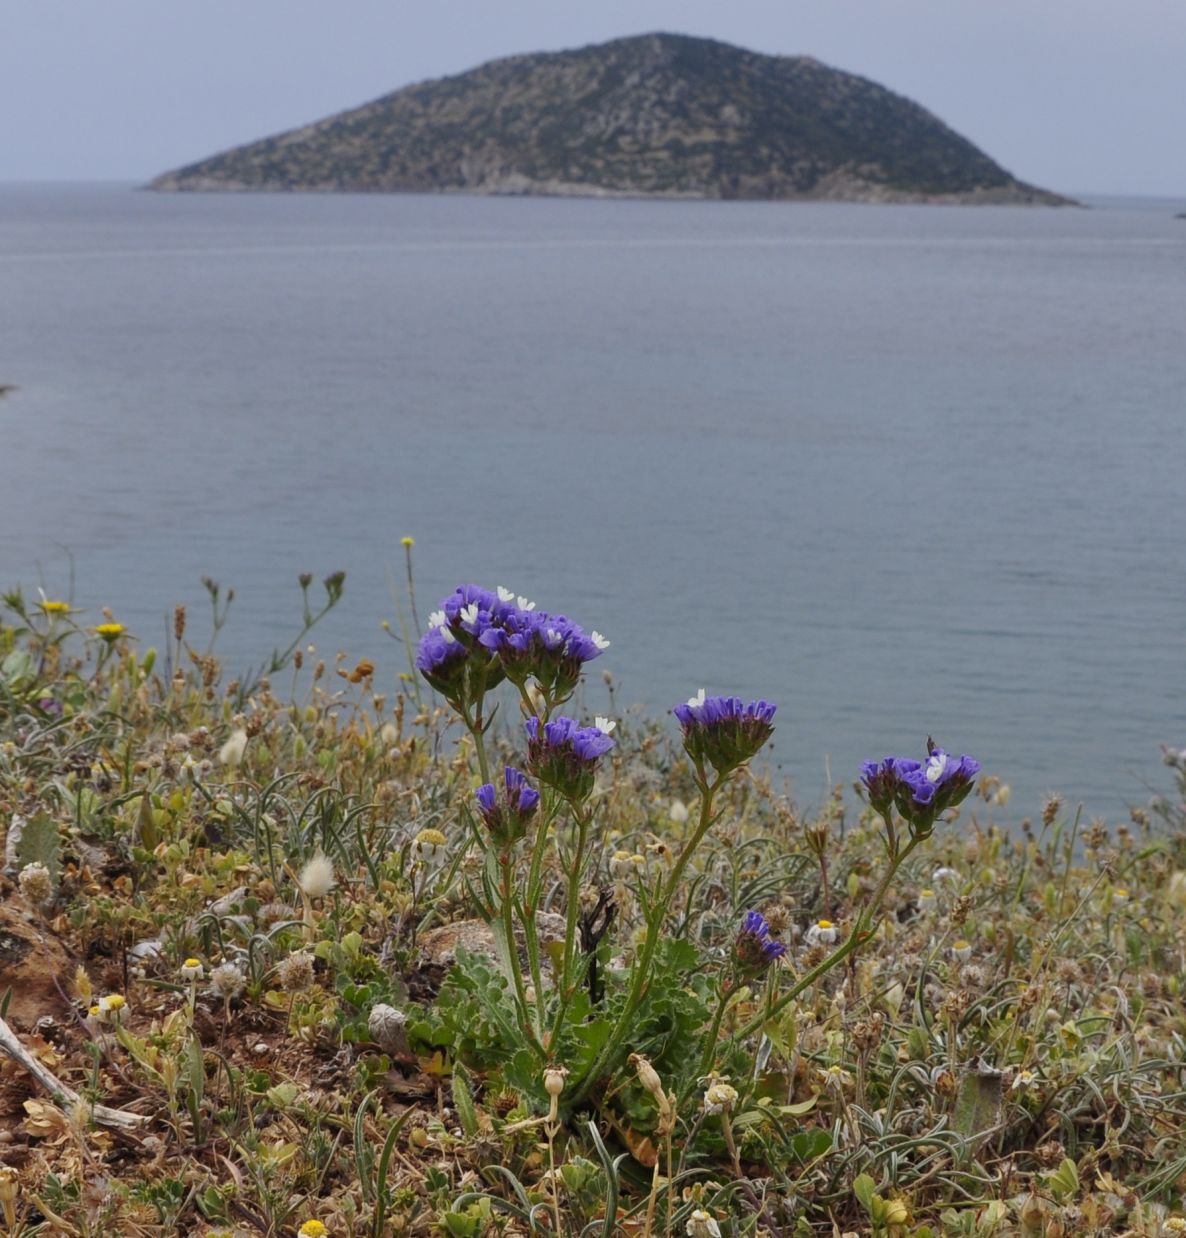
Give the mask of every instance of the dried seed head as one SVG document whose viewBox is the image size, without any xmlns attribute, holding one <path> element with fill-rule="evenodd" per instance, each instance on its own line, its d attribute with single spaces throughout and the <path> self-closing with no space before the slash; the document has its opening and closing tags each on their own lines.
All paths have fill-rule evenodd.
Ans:
<svg viewBox="0 0 1186 1238">
<path fill-rule="evenodd" d="M 409 1047 L 406 1030 L 407 1016 L 403 1011 L 389 1005 L 381 1003 L 373 1007 L 368 1018 L 368 1033 L 373 1041 L 385 1052 L 391 1054 L 403 1054 L 409 1052 Z"/>
<path fill-rule="evenodd" d="M 314 957 L 303 950 L 289 955 L 278 964 L 277 973 L 282 989 L 287 992 L 293 993 L 307 990 L 314 982 Z"/>
<path fill-rule="evenodd" d="M 216 995 L 229 1001 L 237 997 L 243 990 L 245 986 L 245 975 L 238 965 L 230 962 L 224 962 L 213 968 L 210 974 L 210 981 L 211 987 Z"/>
<path fill-rule="evenodd" d="M 629 1064 L 635 1068 L 640 1082 L 646 1091 L 657 1099 L 666 1095 L 660 1077 L 648 1058 L 639 1054 L 631 1054 L 629 1058 Z"/>
<path fill-rule="evenodd" d="M 53 896 L 53 880 L 47 867 L 39 862 L 33 862 L 24 866 L 20 871 L 18 878 L 18 884 L 22 895 L 31 903 L 39 905 L 49 902 Z"/>
<path fill-rule="evenodd" d="M 329 858 L 323 852 L 317 852 L 302 868 L 298 878 L 298 884 L 302 892 L 310 899 L 324 898 L 335 885 L 333 866 Z"/>
<path fill-rule="evenodd" d="M 563 1092 L 568 1071 L 565 1067 L 552 1064 L 544 1068 L 543 1077 L 545 1091 L 552 1098 L 558 1098 Z"/>
</svg>

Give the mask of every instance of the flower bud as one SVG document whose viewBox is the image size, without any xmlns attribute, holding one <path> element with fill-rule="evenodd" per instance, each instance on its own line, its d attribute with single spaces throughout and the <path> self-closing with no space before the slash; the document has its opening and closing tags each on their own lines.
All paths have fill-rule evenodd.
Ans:
<svg viewBox="0 0 1186 1238">
<path fill-rule="evenodd" d="M 509 847 L 523 837 L 539 805 L 540 793 L 531 787 L 522 773 L 513 767 L 507 766 L 504 773 L 502 793 L 497 792 L 494 784 L 484 784 L 475 792 L 479 813 L 492 839 L 498 846 Z"/>
</svg>

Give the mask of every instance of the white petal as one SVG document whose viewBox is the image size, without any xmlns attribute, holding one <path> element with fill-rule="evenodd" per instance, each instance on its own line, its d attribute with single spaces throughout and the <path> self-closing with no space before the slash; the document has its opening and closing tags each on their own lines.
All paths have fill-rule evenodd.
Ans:
<svg viewBox="0 0 1186 1238">
<path fill-rule="evenodd" d="M 616 727 L 616 721 L 607 718 L 603 716 L 597 716 L 595 719 L 595 728 L 607 735 L 611 734 Z"/>
<path fill-rule="evenodd" d="M 502 602 L 506 603 L 511 602 L 514 598 L 514 592 L 502 586 L 497 586 L 497 595 Z"/>
<path fill-rule="evenodd" d="M 611 642 L 594 629 L 591 634 L 591 640 L 598 649 L 603 651 L 609 647 Z"/>
</svg>

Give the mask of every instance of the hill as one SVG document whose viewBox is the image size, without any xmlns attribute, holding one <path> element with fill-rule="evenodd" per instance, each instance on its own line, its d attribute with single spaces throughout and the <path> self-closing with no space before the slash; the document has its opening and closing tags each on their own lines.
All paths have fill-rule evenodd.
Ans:
<svg viewBox="0 0 1186 1238">
<path fill-rule="evenodd" d="M 1069 200 L 1019 181 L 918 104 L 858 76 L 826 66 L 811 58 L 763 55 L 708 39 L 660 33 L 627 38 L 569 51 L 523 55 L 493 61 L 459 75 L 409 86 L 353 110 L 213 156 L 156 178 L 149 187 L 159 190 L 362 191 L 770 199 L 1066 204 Z"/>
</svg>

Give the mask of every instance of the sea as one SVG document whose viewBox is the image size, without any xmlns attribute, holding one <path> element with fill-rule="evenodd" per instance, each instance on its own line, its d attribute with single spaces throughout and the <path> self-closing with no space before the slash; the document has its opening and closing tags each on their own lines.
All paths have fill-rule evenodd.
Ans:
<svg viewBox="0 0 1186 1238">
<path fill-rule="evenodd" d="M 1186 747 L 1186 222 L 1182 202 L 1097 197 L 1074 209 L 348 195 L 167 195 L 121 184 L 0 185 L 0 383 L 16 386 L 0 403 L 0 587 L 73 600 L 91 624 L 108 608 L 147 647 L 165 648 L 174 605 L 187 605 L 190 638 L 202 649 L 214 632 L 202 577 L 235 594 L 215 646 L 232 674 L 256 666 L 300 631 L 299 573 L 347 572 L 343 602 L 308 639 L 331 665 L 369 658 L 390 704 L 407 658 L 393 635 L 463 581 L 506 586 L 612 640 L 592 671 L 582 710 L 641 711 L 676 731 L 669 709 L 700 689 L 778 702 L 771 768 L 805 810 L 858 777 L 862 759 L 923 752 L 927 738 L 975 757 L 1013 789 L 1000 818 L 1037 817 L 1048 793 L 1112 821 L 1171 785 L 1159 746 Z M 415 617 L 408 596 L 403 537 L 412 537 Z"/>
</svg>

